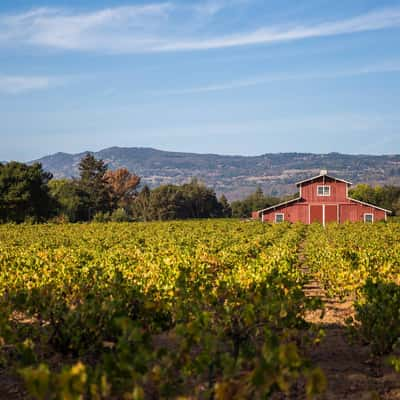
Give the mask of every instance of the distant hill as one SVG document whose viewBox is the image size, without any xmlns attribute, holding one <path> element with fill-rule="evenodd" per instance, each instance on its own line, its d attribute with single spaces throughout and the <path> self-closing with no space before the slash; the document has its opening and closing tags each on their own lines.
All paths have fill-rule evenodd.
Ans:
<svg viewBox="0 0 400 400">
<path fill-rule="evenodd" d="M 128 148 L 112 147 L 96 152 L 92 152 L 96 158 L 102 158 L 113 169 L 124 167 L 142 177 L 142 183 L 154 187 L 161 184 L 172 183 L 180 184 L 186 182 L 192 177 L 196 177 L 208 185 L 214 188 L 218 194 L 224 193 L 231 200 L 241 198 L 254 190 L 259 184 L 266 194 L 281 195 L 296 192 L 295 182 L 317 174 L 322 169 L 327 169 L 330 174 L 356 183 L 385 184 L 400 184 L 400 155 L 351 155 L 335 153 L 323 154 L 299 153 L 269 153 L 257 156 L 232 156 L 212 154 L 202 154 L 162 151 L 151 148 Z M 77 154 L 58 153 L 44 157 L 36 161 L 42 163 L 44 169 L 53 173 L 56 178 L 78 176 L 78 163 L 86 152 Z"/>
</svg>

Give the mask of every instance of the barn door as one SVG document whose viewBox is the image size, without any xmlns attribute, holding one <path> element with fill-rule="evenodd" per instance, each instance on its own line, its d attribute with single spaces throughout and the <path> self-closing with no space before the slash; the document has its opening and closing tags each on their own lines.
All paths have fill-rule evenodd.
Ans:
<svg viewBox="0 0 400 400">
<path fill-rule="evenodd" d="M 337 205 L 325 205 L 324 220 L 325 218 L 324 224 L 331 222 L 338 222 L 338 212 Z"/>
<path fill-rule="evenodd" d="M 319 223 L 323 224 L 323 206 L 321 205 L 311 205 L 310 208 L 310 223 L 318 222 Z"/>
<path fill-rule="evenodd" d="M 324 225 L 331 222 L 338 222 L 338 210 L 337 205 L 310 205 L 310 223 L 318 222 Z"/>
</svg>

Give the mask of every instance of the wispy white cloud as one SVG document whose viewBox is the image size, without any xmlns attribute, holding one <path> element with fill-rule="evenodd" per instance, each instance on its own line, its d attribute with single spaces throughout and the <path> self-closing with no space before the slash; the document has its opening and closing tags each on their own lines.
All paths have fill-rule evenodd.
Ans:
<svg viewBox="0 0 400 400">
<path fill-rule="evenodd" d="M 304 39 L 347 34 L 400 27 L 400 7 L 383 8 L 345 19 L 315 23 L 288 23 L 263 27 L 246 32 L 232 32 L 218 36 L 210 36 L 205 34 L 209 17 L 217 15 L 222 10 L 235 4 L 244 3 L 250 0 L 210 0 L 199 5 L 191 6 L 167 2 L 138 6 L 130 6 L 114 7 L 87 12 L 79 12 L 68 9 L 52 8 L 37 8 L 24 13 L 9 15 L 0 15 L 0 45 L 21 45 L 47 47 L 61 49 L 125 53 L 183 51 L 203 50 L 300 40 Z M 199 17 L 204 25 L 203 29 L 199 29 Z"/>
<path fill-rule="evenodd" d="M 63 79 L 43 76 L 28 76 L 6 75 L 0 75 L 0 93 L 7 94 L 19 94 L 32 91 L 40 90 L 44 90 L 62 83 Z"/>
<path fill-rule="evenodd" d="M 288 27 L 289 26 L 282 27 L 278 26 L 266 27 L 247 33 L 243 33 L 208 39 L 204 40 L 178 41 L 159 46 L 158 50 L 163 51 L 201 50 L 272 43 L 299 40 L 303 39 L 320 37 L 333 36 L 361 32 L 391 28 L 400 26 L 400 7 L 395 7 L 371 12 L 351 18 L 332 22 L 325 22 L 313 25 L 303 25 Z"/>
<path fill-rule="evenodd" d="M 150 92 L 150 94 L 159 95 L 177 95 L 198 94 L 202 93 L 223 91 L 263 85 L 270 83 L 286 81 L 314 80 L 344 78 L 347 77 L 358 76 L 376 73 L 396 72 L 400 72 L 400 62 L 395 61 L 365 66 L 351 69 L 323 72 L 319 72 L 300 74 L 272 74 L 223 82 L 200 86 L 187 88 L 155 91 Z"/>
<path fill-rule="evenodd" d="M 145 36 L 137 37 L 135 33 L 148 30 L 156 31 L 164 19 L 168 17 L 168 11 L 173 7 L 169 2 L 151 5 L 139 6 L 128 6 L 109 8 L 92 12 L 76 13 L 64 9 L 52 8 L 40 8 L 21 14 L 0 16 L 0 42 L 10 43 L 17 42 L 28 45 L 44 46 L 63 49 L 90 50 L 116 50 L 127 46 L 127 36 L 130 32 L 129 47 L 139 50 L 151 46 L 154 40 Z"/>
<path fill-rule="evenodd" d="M 200 15 L 210 16 L 214 16 L 225 9 L 237 6 L 246 5 L 252 0 L 206 0 L 198 4 L 191 5 L 187 8 L 190 9 L 195 13 Z"/>
<path fill-rule="evenodd" d="M 200 15 L 213 16 L 217 14 L 226 7 L 226 1 L 220 0 L 212 0 L 210 1 L 206 1 L 202 3 L 194 5 L 193 10 Z"/>
</svg>

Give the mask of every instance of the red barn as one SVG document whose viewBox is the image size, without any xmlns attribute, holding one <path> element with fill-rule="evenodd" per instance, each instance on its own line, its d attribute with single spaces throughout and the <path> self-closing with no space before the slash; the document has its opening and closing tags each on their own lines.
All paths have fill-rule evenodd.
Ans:
<svg viewBox="0 0 400 400">
<path fill-rule="evenodd" d="M 353 199 L 348 196 L 348 189 L 351 183 L 328 175 L 326 170 L 322 170 L 319 175 L 302 181 L 296 184 L 299 189 L 299 197 L 267 208 L 262 210 L 257 211 L 257 216 L 264 222 L 281 222 L 285 221 L 294 222 L 301 222 L 307 224 L 318 222 L 324 225 L 330 222 L 335 222 L 340 223 L 348 221 L 355 222 L 359 221 L 372 222 L 386 220 L 388 215 L 391 211 L 363 202 Z"/>
</svg>

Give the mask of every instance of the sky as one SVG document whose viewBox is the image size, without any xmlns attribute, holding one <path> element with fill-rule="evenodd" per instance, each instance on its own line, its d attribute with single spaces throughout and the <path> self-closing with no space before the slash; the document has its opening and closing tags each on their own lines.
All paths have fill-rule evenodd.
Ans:
<svg viewBox="0 0 400 400">
<path fill-rule="evenodd" d="M 56 152 L 74 153 L 114 146 L 129 147 L 152 147 L 164 150 L 209 153 L 253 155 L 274 152 L 295 152 L 371 154 L 400 154 L 400 0 L 202 0 L 107 1 L 99 0 L 39 1 L 1 0 L 0 8 L 0 160 L 28 161 Z"/>
</svg>

